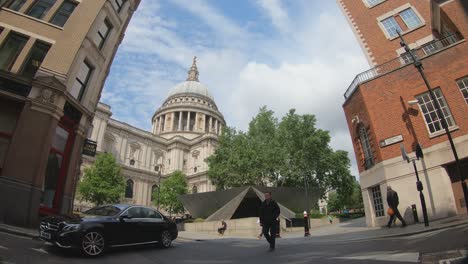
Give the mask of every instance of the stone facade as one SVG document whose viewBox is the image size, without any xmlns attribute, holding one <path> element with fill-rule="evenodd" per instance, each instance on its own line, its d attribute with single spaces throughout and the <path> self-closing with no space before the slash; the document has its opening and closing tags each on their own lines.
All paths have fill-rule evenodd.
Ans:
<svg viewBox="0 0 468 264">
<path fill-rule="evenodd" d="M 76 183 L 79 175 L 82 147 L 87 135 L 109 68 L 129 22 L 140 1 L 136 0 L 120 1 L 103 0 L 69 1 L 64 0 L 50 1 L 22 1 L 2 0 L 0 6 L 0 184 L 0 222 L 23 226 L 36 226 L 40 216 L 71 213 Z"/>
<path fill-rule="evenodd" d="M 219 135 L 226 124 L 223 116 L 219 111 L 213 98 L 206 87 L 198 81 L 198 72 L 195 59 L 186 82 L 180 83 L 170 90 L 169 95 L 162 105 L 155 113 L 152 119 L 152 132 L 146 131 L 129 125 L 111 118 L 112 113 L 110 106 L 99 103 L 93 122 L 93 128 L 90 139 L 97 141 L 97 151 L 111 153 L 116 157 L 118 162 L 123 167 L 123 174 L 127 181 L 127 187 L 132 190 L 132 195 L 127 195 L 123 202 L 148 206 L 153 204 L 151 194 L 159 184 L 160 178 L 164 179 L 169 174 L 177 170 L 182 171 L 187 177 L 189 192 L 203 192 L 214 191 L 215 187 L 210 182 L 207 175 L 208 165 L 204 160 L 214 153 Z M 83 167 L 91 165 L 94 161 L 87 156 L 83 156 Z M 90 206 L 77 200 L 75 206 L 78 211 Z"/>
<path fill-rule="evenodd" d="M 343 106 L 354 147 L 359 170 L 367 222 L 368 226 L 382 226 L 388 222 L 386 196 L 386 187 L 390 186 L 399 193 L 400 201 L 400 210 L 407 220 L 412 220 L 411 205 L 416 205 L 420 221 L 423 221 L 419 193 L 416 188 L 416 177 L 412 166 L 401 158 L 400 144 L 404 146 L 411 157 L 415 157 L 415 148 L 418 143 L 423 146 L 424 159 L 417 162 L 420 177 L 423 184 L 429 219 L 436 219 L 466 212 L 460 177 L 454 169 L 454 157 L 431 100 L 427 95 L 427 89 L 423 80 L 400 46 L 398 38 L 389 37 L 381 22 L 383 17 L 393 17 L 402 28 L 403 35 L 407 42 L 421 60 L 428 80 L 432 88 L 437 90 L 447 118 L 462 167 L 463 174 L 468 177 L 468 91 L 464 91 L 468 85 L 468 47 L 464 38 L 468 33 L 467 15 L 461 0 L 445 1 L 370 1 L 338 0 L 353 28 L 360 30 L 357 35 L 373 58 L 372 62 L 379 65 L 357 76 L 348 89 Z M 408 7 L 412 9 L 419 19 L 419 23 L 412 28 L 405 28 L 409 18 L 402 14 Z M 380 2 L 374 6 L 366 6 L 367 2 Z M 410 23 L 416 23 L 417 19 Z"/>
</svg>

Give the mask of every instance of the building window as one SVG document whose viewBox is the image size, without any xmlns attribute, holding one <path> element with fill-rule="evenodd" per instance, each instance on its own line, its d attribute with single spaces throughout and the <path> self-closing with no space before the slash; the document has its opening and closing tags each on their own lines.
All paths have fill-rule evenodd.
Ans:
<svg viewBox="0 0 468 264">
<path fill-rule="evenodd" d="M 10 33 L 7 38 L 4 42 L 0 49 L 0 70 L 9 71 L 25 45 L 28 40 L 28 38 L 18 34 L 14 33 Z"/>
<path fill-rule="evenodd" d="M 65 1 L 60 7 L 59 9 L 54 16 L 51 21 L 51 23 L 61 27 L 63 27 L 69 18 L 76 7 L 77 3 L 69 1 Z"/>
<path fill-rule="evenodd" d="M 438 49 L 435 42 L 430 42 L 432 43 L 429 43 L 423 46 L 422 49 L 425 55 L 429 55 L 432 54 L 438 50 Z"/>
<path fill-rule="evenodd" d="M 408 28 L 411 29 L 415 28 L 421 25 L 422 23 L 420 19 L 412 8 L 409 8 L 399 13 L 400 16 Z"/>
<path fill-rule="evenodd" d="M 112 28 L 112 26 L 110 22 L 106 19 L 104 21 L 98 29 L 98 31 L 96 37 L 94 38 L 94 42 L 99 49 L 101 49 L 103 46 Z"/>
<path fill-rule="evenodd" d="M 370 141 L 368 136 L 367 129 L 362 125 L 360 125 L 358 129 L 361 146 L 364 156 L 364 165 L 365 169 L 369 169 L 370 168 L 374 165 L 374 161 L 373 154 L 371 148 Z"/>
<path fill-rule="evenodd" d="M 131 159 L 129 163 L 130 163 L 131 166 L 134 166 L 135 164 L 135 160 L 133 159 Z"/>
<path fill-rule="evenodd" d="M 22 75 L 29 78 L 33 78 L 40 66 L 50 48 L 49 44 L 38 41 L 36 41 L 36 42 L 32 48 L 28 58 L 23 66 L 22 73 Z"/>
<path fill-rule="evenodd" d="M 380 187 L 381 186 L 373 186 L 375 187 L 371 187 L 371 190 L 373 199 L 373 203 L 376 216 L 376 217 L 380 217 L 384 216 L 384 209 L 381 192 Z"/>
<path fill-rule="evenodd" d="M 198 172 L 197 171 L 197 167 L 194 167 L 194 173 Z"/>
<path fill-rule="evenodd" d="M 457 84 L 461 91 L 466 103 L 468 103 L 468 76 L 465 77 L 457 81 Z"/>
<path fill-rule="evenodd" d="M 419 103 L 419 106 L 424 116 L 424 119 L 429 130 L 430 134 L 443 130 L 443 128 L 439 118 L 437 114 L 437 111 L 430 96 L 429 91 L 416 97 Z M 449 108 L 442 94 L 441 90 L 438 88 L 434 90 L 434 94 L 437 99 L 448 126 L 449 127 L 456 126 Z"/>
<path fill-rule="evenodd" d="M 85 90 L 89 82 L 90 77 L 93 69 L 85 60 L 81 65 L 79 70 L 76 76 L 74 84 L 71 90 L 71 93 L 76 99 L 81 100 Z"/>
<path fill-rule="evenodd" d="M 196 185 L 195 184 L 192 188 L 192 193 L 194 194 L 198 193 L 198 189 Z"/>
<path fill-rule="evenodd" d="M 121 11 L 124 4 L 125 4 L 126 0 L 114 0 L 115 6 L 117 10 L 117 12 L 120 12 Z"/>
<path fill-rule="evenodd" d="M 388 35 L 392 38 L 398 36 L 397 31 L 401 32 L 401 28 L 394 17 L 390 17 L 381 21 L 382 24 L 387 32 Z"/>
<path fill-rule="evenodd" d="M 154 201 L 157 196 L 157 191 L 158 187 L 157 185 L 153 185 L 151 191 L 151 201 Z"/>
<path fill-rule="evenodd" d="M 421 19 L 417 14 L 413 8 L 408 8 L 395 15 L 391 16 L 384 19 L 380 21 L 387 34 L 389 38 L 395 38 L 398 36 L 397 32 L 405 32 L 401 29 L 404 27 L 405 31 L 414 29 L 422 25 L 423 23 Z M 400 22 L 397 21 L 396 16 L 398 16 L 401 18 Z"/>
<path fill-rule="evenodd" d="M 8 7 L 8 8 L 13 10 L 15 11 L 19 11 L 24 4 L 25 4 L 26 0 L 16 0 L 12 2 L 11 2 L 9 6 Z"/>
<path fill-rule="evenodd" d="M 401 64 L 402 63 L 404 65 L 414 62 L 413 61 L 412 57 L 409 52 L 406 52 L 400 55 Z"/>
<path fill-rule="evenodd" d="M 365 3 L 366 1 L 368 7 L 372 7 L 377 5 L 387 0 L 365 0 Z"/>
<path fill-rule="evenodd" d="M 38 19 L 42 19 L 46 14 L 52 7 L 55 4 L 56 0 L 37 0 L 32 6 L 28 12 L 27 15 L 31 16 Z"/>
<path fill-rule="evenodd" d="M 134 182 L 130 179 L 128 179 L 126 183 L 125 192 L 125 198 L 133 198 L 133 188 Z"/>
</svg>

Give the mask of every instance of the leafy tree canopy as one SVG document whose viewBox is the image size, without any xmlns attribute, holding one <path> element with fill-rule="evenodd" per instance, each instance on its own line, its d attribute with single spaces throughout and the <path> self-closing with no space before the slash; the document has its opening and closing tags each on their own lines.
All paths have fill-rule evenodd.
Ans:
<svg viewBox="0 0 468 264">
<path fill-rule="evenodd" d="M 209 166 L 208 174 L 212 182 L 220 189 L 249 185 L 265 185 L 270 184 L 274 186 L 303 187 L 305 182 L 308 181 L 309 186 L 321 190 L 323 196 L 327 191 L 334 190 L 348 196 L 352 191 L 352 178 L 350 174 L 350 161 L 345 151 L 340 150 L 334 151 L 330 146 L 330 137 L 329 132 L 316 128 L 316 119 L 314 115 L 300 115 L 292 108 L 280 121 L 274 116 L 274 112 L 263 106 L 255 118 L 250 122 L 248 131 L 244 132 L 228 127 L 223 130 L 218 142 L 218 147 L 214 154 L 207 159 Z"/>
<path fill-rule="evenodd" d="M 180 171 L 173 171 L 166 179 L 161 182 L 160 189 L 160 195 L 159 199 L 160 207 L 162 208 L 171 215 L 176 214 L 182 213 L 185 211 L 182 203 L 178 200 L 178 196 L 187 193 L 187 187 L 186 176 Z M 153 193 L 153 200 L 156 206 L 157 204 L 157 188 Z"/>
<path fill-rule="evenodd" d="M 124 194 L 125 186 L 125 182 L 124 178 L 121 174 L 121 168 L 117 163 L 114 156 L 112 154 L 105 153 L 97 155 L 95 163 L 91 167 L 84 169 L 84 176 L 78 187 L 78 191 L 82 199 L 100 205 L 108 203 L 118 203 Z"/>
</svg>

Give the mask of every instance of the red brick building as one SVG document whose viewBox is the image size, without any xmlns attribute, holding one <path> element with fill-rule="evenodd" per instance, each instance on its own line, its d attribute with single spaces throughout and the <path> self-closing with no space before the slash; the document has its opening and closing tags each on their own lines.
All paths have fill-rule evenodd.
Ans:
<svg viewBox="0 0 468 264">
<path fill-rule="evenodd" d="M 407 220 L 413 219 L 410 205 L 416 204 L 420 221 L 422 216 L 419 194 L 416 189 L 416 178 L 412 165 L 401 159 L 400 144 L 404 145 L 410 157 L 414 157 L 415 146 L 419 143 L 423 146 L 424 160 L 417 163 L 424 189 L 429 218 L 436 219 L 466 212 L 461 183 L 461 178 L 456 172 L 453 155 L 450 146 L 424 82 L 414 65 L 411 58 L 400 45 L 396 30 L 400 31 L 407 42 L 421 61 L 430 84 L 434 90 L 452 134 L 462 165 L 463 174 L 468 177 L 468 45 L 465 38 L 468 34 L 468 2 L 461 0 L 337 0 L 339 5 L 347 18 L 372 68 L 357 75 L 346 91 L 343 107 L 352 139 L 359 170 L 368 226 L 380 226 L 385 224 L 388 219 L 386 215 L 386 186 L 392 186 L 400 195 L 400 210 Z"/>
</svg>

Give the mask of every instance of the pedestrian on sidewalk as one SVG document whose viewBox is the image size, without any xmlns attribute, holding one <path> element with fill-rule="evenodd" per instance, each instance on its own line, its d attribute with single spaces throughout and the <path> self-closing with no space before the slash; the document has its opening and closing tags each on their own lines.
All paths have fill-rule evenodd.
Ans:
<svg viewBox="0 0 468 264">
<path fill-rule="evenodd" d="M 280 214 L 280 209 L 276 201 L 273 200 L 271 192 L 264 192 L 265 199 L 260 206 L 260 223 L 262 227 L 262 232 L 265 237 L 270 245 L 269 252 L 273 252 L 275 249 L 275 243 L 277 228 L 277 220 Z"/>
<path fill-rule="evenodd" d="M 393 210 L 393 214 L 390 215 L 390 218 L 387 226 L 390 228 L 394 221 L 395 217 L 397 218 L 401 221 L 402 225 L 401 227 L 405 227 L 407 225 L 405 221 L 398 210 L 399 200 L 397 192 L 393 190 L 391 186 L 387 186 L 387 202 L 390 209 Z"/>
<path fill-rule="evenodd" d="M 332 224 L 333 222 L 333 217 L 329 212 L 327 216 L 328 217 L 329 223 Z"/>
<path fill-rule="evenodd" d="M 218 231 L 219 235 L 224 235 L 225 230 L 226 232 L 227 226 L 227 225 L 225 221 L 224 220 L 223 218 L 221 221 L 221 226 L 222 227 L 218 228 Z"/>
</svg>

